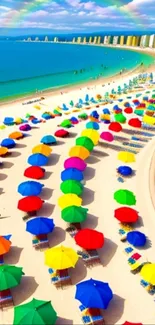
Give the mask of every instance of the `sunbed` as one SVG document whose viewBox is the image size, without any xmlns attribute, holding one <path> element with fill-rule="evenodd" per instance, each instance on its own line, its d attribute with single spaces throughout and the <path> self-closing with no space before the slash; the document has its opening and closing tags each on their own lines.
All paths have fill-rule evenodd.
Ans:
<svg viewBox="0 0 155 325">
<path fill-rule="evenodd" d="M 41 235 L 37 236 L 33 236 L 32 242 L 33 246 L 36 250 L 41 250 L 45 249 L 49 247 L 49 243 L 47 235 Z"/>
<path fill-rule="evenodd" d="M 71 278 L 68 272 L 68 269 L 62 270 L 55 270 L 50 268 L 48 271 L 49 271 L 51 278 L 52 283 L 54 284 L 56 288 L 61 288 L 65 287 L 69 285 L 72 285 Z"/>
<path fill-rule="evenodd" d="M 101 264 L 101 261 L 98 253 L 97 250 L 85 250 L 81 251 L 77 251 L 77 253 L 82 259 L 87 267 L 91 267 Z"/>
<path fill-rule="evenodd" d="M 94 308 L 86 308 L 86 307 L 82 305 L 80 306 L 79 307 L 81 313 L 83 324 L 97 325 L 101 325 L 105 324 L 103 316 L 101 314 L 100 309 Z"/>
<path fill-rule="evenodd" d="M 12 307 L 14 305 L 13 300 L 13 299 L 10 289 L 5 290 L 1 291 L 0 292 L 0 309 L 9 308 L 7 307 Z"/>
</svg>

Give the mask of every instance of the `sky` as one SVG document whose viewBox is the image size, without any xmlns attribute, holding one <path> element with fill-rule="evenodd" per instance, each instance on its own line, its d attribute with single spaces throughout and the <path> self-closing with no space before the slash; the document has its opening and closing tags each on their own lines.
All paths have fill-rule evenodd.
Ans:
<svg viewBox="0 0 155 325">
<path fill-rule="evenodd" d="M 135 30 L 145 30 L 143 31 L 155 30 L 155 0 L 77 0 L 4 0 L 0 0 L 0 35 L 15 33 L 15 30 L 18 30 L 18 34 L 26 32 L 26 35 L 33 30 L 37 32 L 44 31 L 49 31 L 49 33 L 74 33 L 79 32 L 81 33 L 114 30 L 130 31 Z"/>
</svg>

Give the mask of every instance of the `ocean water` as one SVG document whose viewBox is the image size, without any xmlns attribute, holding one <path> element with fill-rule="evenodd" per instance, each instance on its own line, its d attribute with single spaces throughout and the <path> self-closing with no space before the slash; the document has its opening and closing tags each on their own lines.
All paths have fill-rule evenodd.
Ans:
<svg viewBox="0 0 155 325">
<path fill-rule="evenodd" d="M 53 88 L 58 88 L 63 86 L 81 83 L 100 77 L 106 77 L 118 73 L 122 69 L 132 69 L 142 62 L 147 65 L 153 63 L 153 58 L 145 54 L 121 49 L 117 49 L 85 45 L 86 46 L 67 44 L 39 43 L 29 43 L 9 41 L 0 41 L 0 100 L 21 96 L 33 93 L 37 91 Z"/>
</svg>

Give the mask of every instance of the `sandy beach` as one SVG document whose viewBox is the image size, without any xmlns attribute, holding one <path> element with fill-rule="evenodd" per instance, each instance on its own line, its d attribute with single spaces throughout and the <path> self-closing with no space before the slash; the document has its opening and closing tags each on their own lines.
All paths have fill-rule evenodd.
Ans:
<svg viewBox="0 0 155 325">
<path fill-rule="evenodd" d="M 155 316 L 154 311 L 155 301 L 140 284 L 141 276 L 131 274 L 126 255 L 122 252 L 127 245 L 121 242 L 118 232 L 119 226 L 118 222 L 114 217 L 114 209 L 120 206 L 113 200 L 113 193 L 120 188 L 126 188 L 134 192 L 137 198 L 136 209 L 141 217 L 137 228 L 147 235 L 152 245 L 139 251 L 145 260 L 155 263 L 154 254 L 155 241 L 154 232 L 155 222 L 154 213 L 155 205 L 154 168 L 155 156 L 154 151 L 155 137 L 149 140 L 136 156 L 136 162 L 131 165 L 136 172 L 135 176 L 126 180 L 124 184 L 119 184 L 116 175 L 116 169 L 121 163 L 116 158 L 121 144 L 120 140 L 113 140 L 114 148 L 110 144 L 105 146 L 102 140 L 95 148 L 87 160 L 87 167 L 84 173 L 85 186 L 84 184 L 83 206 L 89 209 L 88 219 L 82 224 L 82 228 L 90 227 L 103 233 L 105 237 L 105 245 L 100 251 L 101 265 L 88 270 L 80 259 L 71 273 L 73 285 L 65 290 L 58 290 L 51 284 L 47 266 L 44 265 L 44 253 L 35 251 L 32 246 L 32 239 L 30 234 L 26 232 L 21 212 L 17 208 L 17 202 L 21 197 L 17 191 L 18 184 L 27 179 L 23 176 L 24 169 L 28 166 L 27 159 L 35 145 L 39 144 L 42 137 L 47 134 L 53 135 L 61 121 L 68 117 L 64 115 L 33 127 L 28 136 L 20 140 L 10 156 L 1 159 L 5 164 L 0 170 L 0 227 L 2 235 L 12 234 L 12 247 L 10 252 L 5 258 L 5 263 L 22 266 L 25 274 L 19 286 L 13 289 L 14 304 L 16 305 L 30 301 L 32 297 L 39 299 L 50 300 L 58 314 L 57 325 L 64 324 L 82 324 L 79 309 L 79 303 L 75 298 L 75 286 L 78 282 L 91 278 L 108 282 L 113 291 L 114 295 L 108 309 L 104 311 L 105 324 L 122 324 L 127 320 L 133 322 L 140 322 L 151 325 L 155 324 Z M 74 145 L 75 139 L 85 127 L 86 122 L 81 122 L 70 131 L 70 138 L 58 140 L 56 145 L 52 147 L 52 153 L 46 168 L 45 178 L 41 181 L 45 186 L 40 197 L 46 202 L 38 215 L 53 218 L 56 226 L 50 240 L 50 247 L 61 244 L 73 248 L 77 251 L 77 246 L 72 238 L 65 231 L 66 224 L 60 217 L 60 210 L 57 203 L 60 194 L 60 174 L 63 169 L 63 162 L 68 156 L 69 149 Z M 5 116 L 25 117 L 26 113 L 30 113 L 38 117 L 45 111 L 52 110 L 63 103 L 69 103 L 72 98 L 75 102 L 84 97 L 86 93 L 94 97 L 98 93 L 102 94 L 129 80 L 140 70 L 120 77 L 113 84 L 114 78 L 108 79 L 109 86 L 106 82 L 104 87 L 97 83 L 91 83 L 80 89 L 65 89 L 63 95 L 59 93 L 46 93 L 46 99 L 42 101 L 41 110 L 36 110 L 33 104 L 23 106 L 21 100 L 11 103 L 5 103 L 0 108 L 0 125 Z M 12 324 L 13 314 L 13 309 L 9 309 L 0 313 L 0 324 Z M 10 126 L 0 132 L 1 140 L 6 137 L 14 130 L 18 130 L 18 126 Z M 132 136 L 123 130 L 119 135 L 127 140 Z M 100 133 L 108 128 L 105 124 L 100 123 Z M 101 105 L 97 112 L 101 113 L 105 106 Z M 115 102 L 106 106 L 111 110 Z M 78 115 L 78 113 L 72 113 L 69 117 Z M 147 86 L 140 92 L 145 93 Z M 92 113 L 92 109 L 87 112 Z"/>
</svg>

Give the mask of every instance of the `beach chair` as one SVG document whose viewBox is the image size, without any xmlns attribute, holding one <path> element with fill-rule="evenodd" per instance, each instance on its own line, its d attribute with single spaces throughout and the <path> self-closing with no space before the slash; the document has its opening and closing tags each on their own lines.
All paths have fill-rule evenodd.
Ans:
<svg viewBox="0 0 155 325">
<path fill-rule="evenodd" d="M 30 212 L 25 215 L 22 217 L 23 221 L 26 221 L 36 216 L 37 214 L 37 212 L 35 211 L 31 212 Z"/>
<path fill-rule="evenodd" d="M 101 314 L 100 309 L 96 308 L 87 308 L 83 305 L 79 306 L 79 308 L 81 313 L 82 319 L 82 320 L 84 324 L 88 324 L 103 325 L 104 323 L 104 319 L 102 315 Z"/>
<path fill-rule="evenodd" d="M 35 249 L 36 250 L 43 250 L 48 248 L 49 247 L 49 243 L 47 235 L 45 234 L 46 235 L 33 236 L 32 242 L 33 246 Z"/>
<path fill-rule="evenodd" d="M 133 227 L 131 225 L 123 223 L 120 223 L 121 230 L 122 228 L 126 233 L 133 230 Z"/>
<path fill-rule="evenodd" d="M 123 183 L 124 183 L 124 179 L 123 178 L 119 176 L 117 179 L 118 182 Z"/>
<path fill-rule="evenodd" d="M 131 246 L 129 246 L 124 249 L 124 253 L 127 255 L 132 254 L 134 250 Z"/>
<path fill-rule="evenodd" d="M 8 289 L 6 290 L 0 291 L 0 309 L 9 308 L 7 307 L 12 307 L 14 306 L 13 299 L 10 289 Z"/>
<path fill-rule="evenodd" d="M 68 269 L 63 269 L 65 270 L 57 270 L 54 272 L 53 273 L 51 279 L 53 283 L 57 289 L 66 287 L 70 285 L 72 285 L 71 278 L 68 272 Z"/>
<path fill-rule="evenodd" d="M 4 259 L 3 255 L 0 255 L 0 265 L 3 265 L 4 263 Z"/>
<path fill-rule="evenodd" d="M 87 267 L 91 267 L 96 266 L 101 264 L 101 261 L 98 253 L 97 250 L 90 250 L 88 251 L 83 251 L 82 258 L 86 266 Z"/>
<path fill-rule="evenodd" d="M 71 237 L 75 237 L 75 236 L 80 229 L 81 231 L 81 224 L 79 223 L 70 223 L 69 227 L 66 228 L 66 232 L 68 232 L 69 233 Z"/>
</svg>

